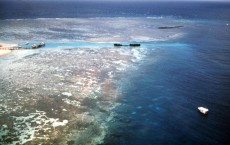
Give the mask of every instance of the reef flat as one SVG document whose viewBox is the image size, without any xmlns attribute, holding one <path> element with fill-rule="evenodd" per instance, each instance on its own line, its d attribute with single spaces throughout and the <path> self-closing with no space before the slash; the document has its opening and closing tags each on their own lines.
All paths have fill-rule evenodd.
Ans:
<svg viewBox="0 0 230 145">
<path fill-rule="evenodd" d="M 114 18 L 56 18 L 58 19 L 52 18 L 26 19 L 10 20 L 0 20 L 0 40 L 6 43 L 11 43 L 12 41 L 17 43 L 34 42 L 32 41 L 39 42 L 72 42 L 84 41 L 93 42 L 149 42 L 164 41 L 174 39 L 183 36 L 185 30 L 190 28 L 189 27 L 190 22 L 186 20 L 179 20 L 172 18 L 146 17 L 148 18 L 135 17 L 133 18 L 118 17 Z M 166 26 L 169 24 L 175 26 L 184 26 L 184 29 L 169 29 L 166 31 L 162 32 L 162 30 L 157 28 L 162 26 Z"/>
<path fill-rule="evenodd" d="M 0 114 L 1 118 L 0 122 L 1 126 L 0 131 L 0 140 L 3 145 L 8 144 L 58 144 L 62 145 L 67 144 L 98 144 L 102 143 L 107 131 L 106 123 L 113 118 L 113 114 L 112 109 L 120 104 L 115 102 L 119 97 L 120 93 L 116 84 L 119 80 L 119 76 L 123 74 L 127 69 L 131 69 L 132 64 L 141 59 L 145 50 L 144 48 L 79 48 L 66 49 L 63 48 L 59 49 L 48 49 L 28 55 L 28 56 L 9 62 L 7 66 L 1 68 L 0 83 Z"/>
<path fill-rule="evenodd" d="M 163 45 L 168 47 L 181 45 L 178 43 L 174 43 L 174 40 L 181 38 L 189 27 L 185 27 L 185 29 L 170 29 L 166 31 L 162 31 L 157 27 L 168 24 L 188 26 L 189 22 L 168 18 L 163 19 L 161 18 L 150 17 L 146 18 L 59 18 L 24 19 L 14 20 L 0 20 L 0 39 L 7 43 L 12 42 L 16 43 L 39 42 L 46 40 L 48 47 L 37 50 L 15 50 L 8 55 L 0 58 L 0 139 L 1 145 L 14 145 L 18 144 L 29 145 L 33 144 L 54 145 L 90 145 L 103 144 L 110 132 L 110 127 L 116 120 L 117 116 L 114 110 L 122 106 L 118 101 L 123 95 L 122 88 L 125 84 L 122 79 L 127 78 L 127 73 L 133 70 L 138 70 L 138 65 L 142 63 L 143 58 L 147 58 L 149 51 L 153 51 Z M 139 42 L 144 44 L 139 47 L 113 47 L 113 43 L 117 42 L 121 43 L 128 42 Z M 163 42 L 170 40 L 169 44 Z M 156 59 L 151 56 L 151 60 Z"/>
</svg>

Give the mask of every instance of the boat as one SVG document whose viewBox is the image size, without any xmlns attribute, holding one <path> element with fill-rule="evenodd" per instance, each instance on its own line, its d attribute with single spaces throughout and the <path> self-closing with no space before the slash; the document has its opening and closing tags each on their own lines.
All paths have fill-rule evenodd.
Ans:
<svg viewBox="0 0 230 145">
<path fill-rule="evenodd" d="M 118 47 L 122 46 L 126 46 L 137 47 L 142 45 L 138 43 L 132 43 L 128 45 L 126 44 L 115 43 L 114 46 Z"/>
<path fill-rule="evenodd" d="M 115 42 L 114 46 L 124 46 L 122 44 L 116 43 Z"/>
<path fill-rule="evenodd" d="M 202 107 L 198 107 L 198 109 L 202 114 L 207 115 L 207 114 L 209 110 L 208 108 Z"/>
<path fill-rule="evenodd" d="M 46 43 L 42 42 L 38 44 L 38 48 L 45 46 L 45 44 Z"/>
<path fill-rule="evenodd" d="M 34 49 L 38 48 L 38 45 L 34 44 L 32 45 L 32 49 Z"/>
<path fill-rule="evenodd" d="M 167 29 L 180 28 L 185 26 L 177 25 L 179 26 L 163 26 L 157 28 L 159 29 Z"/>
<path fill-rule="evenodd" d="M 129 45 L 129 46 L 138 47 L 142 45 L 138 43 L 134 43 Z"/>
<path fill-rule="evenodd" d="M 39 47 L 44 47 L 46 45 L 44 44 L 46 43 L 42 42 L 38 44 L 33 44 L 32 47 L 32 49 L 41 48 Z"/>
</svg>

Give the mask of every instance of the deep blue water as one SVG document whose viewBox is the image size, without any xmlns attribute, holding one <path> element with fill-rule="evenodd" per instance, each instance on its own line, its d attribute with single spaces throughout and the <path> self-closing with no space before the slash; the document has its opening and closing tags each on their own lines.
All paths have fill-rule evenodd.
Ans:
<svg viewBox="0 0 230 145">
<path fill-rule="evenodd" d="M 18 1 L 0 1 L 0 19 L 24 19 L 33 18 L 31 19 L 40 18 L 61 18 L 92 17 L 130 17 L 163 16 L 172 16 L 180 18 L 197 19 L 208 19 L 229 20 L 230 16 L 229 17 L 230 9 L 229 11 L 230 3 L 228 2 L 172 2 L 93 2 L 89 2 L 59 1 Z"/>
<path fill-rule="evenodd" d="M 174 145 L 195 144 L 200 144 L 204 145 L 209 144 L 229 144 L 229 140 L 230 128 L 228 124 L 230 119 L 228 112 L 230 108 L 229 102 L 230 100 L 229 96 L 230 94 L 229 88 L 230 84 L 229 55 L 229 50 L 223 50 L 213 51 L 218 54 L 207 53 L 206 49 L 218 49 L 218 45 L 214 46 L 212 42 L 210 45 L 203 48 L 199 46 L 177 47 L 178 48 L 166 47 L 162 47 L 158 52 L 154 51 L 140 68 L 139 72 L 135 74 L 129 74 L 132 85 L 126 90 L 125 97 L 120 101 L 127 105 L 118 109 L 117 119 L 121 124 L 114 124 L 112 137 L 108 139 L 109 144 L 129 144 L 136 145 L 147 144 L 158 145 L 165 144 Z M 210 113 L 205 117 L 196 111 L 198 106 L 204 106 L 210 109 Z M 156 63 L 151 63 L 151 58 L 159 56 L 165 57 Z M 222 54 L 224 60 L 218 59 Z M 226 54 L 228 58 L 224 58 Z"/>
<path fill-rule="evenodd" d="M 125 95 L 121 102 L 127 105 L 117 110 L 118 113 L 117 120 L 121 121 L 112 128 L 113 132 L 108 142 L 112 140 L 112 144 L 126 144 L 139 145 L 143 144 L 150 145 L 158 145 L 167 144 L 172 145 L 197 144 L 201 145 L 230 144 L 229 136 L 230 132 L 229 122 L 230 118 L 229 112 L 230 108 L 230 47 L 230 29 L 225 22 L 230 20 L 228 19 L 218 24 L 208 23 L 193 30 L 191 30 L 187 36 L 177 41 L 184 43 L 192 44 L 192 46 L 184 46 L 175 48 L 164 46 L 160 47 L 157 51 L 152 51 L 146 59 L 144 64 L 140 68 L 139 73 L 130 73 L 131 87 L 127 87 Z M 204 106 L 210 109 L 210 113 L 205 117 L 196 111 L 198 106 Z M 160 61 L 154 62 L 154 57 L 161 56 Z M 123 132 L 121 128 L 125 128 Z"/>
<path fill-rule="evenodd" d="M 157 2 L 153 3 L 141 2 L 120 2 L 103 3 L 101 2 L 40 2 L 16 1 L 18 2 L 0 2 L 0 19 L 49 18 L 104 17 L 152 17 L 156 16 L 181 18 L 195 21 L 198 20 L 211 20 L 204 25 L 198 25 L 194 28 L 184 37 L 174 42 L 166 42 L 166 44 L 190 44 L 188 45 L 180 45 L 173 47 L 170 45 L 152 45 L 148 46 L 149 52 L 143 63 L 139 65 L 139 70 L 128 73 L 127 82 L 130 82 L 123 89 L 123 95 L 120 101 L 123 105 L 116 110 L 115 122 L 111 122 L 110 133 L 105 140 L 105 144 L 128 145 L 187 145 L 193 144 L 204 145 L 215 145 L 230 144 L 230 112 L 230 40 L 230 20 L 230 3 L 206 2 Z M 196 111 L 198 106 L 203 106 L 209 108 L 210 112 L 206 118 Z M 155 61 L 156 56 L 159 60 Z"/>
</svg>

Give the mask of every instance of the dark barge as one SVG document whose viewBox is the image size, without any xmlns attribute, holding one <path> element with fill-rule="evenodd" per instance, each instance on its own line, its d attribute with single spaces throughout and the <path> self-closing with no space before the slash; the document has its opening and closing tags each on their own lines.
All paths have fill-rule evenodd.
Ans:
<svg viewBox="0 0 230 145">
<path fill-rule="evenodd" d="M 132 43 L 128 45 L 124 44 L 116 43 L 113 45 L 117 47 L 125 46 L 138 47 L 142 45 L 138 43 Z"/>
</svg>

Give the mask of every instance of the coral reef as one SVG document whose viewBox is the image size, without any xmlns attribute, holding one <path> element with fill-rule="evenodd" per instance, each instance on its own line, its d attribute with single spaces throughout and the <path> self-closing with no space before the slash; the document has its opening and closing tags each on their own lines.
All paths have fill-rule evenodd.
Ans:
<svg viewBox="0 0 230 145">
<path fill-rule="evenodd" d="M 145 50 L 142 48 L 77 48 L 69 49 L 62 48 L 58 49 L 50 49 L 44 50 L 39 53 L 29 55 L 11 62 L 6 66 L 3 67 L 0 73 L 0 93 L 0 114 L 1 118 L 0 122 L 1 126 L 0 142 L 4 145 L 13 144 L 39 144 L 37 143 L 61 145 L 68 144 L 102 144 L 107 131 L 107 124 L 113 117 L 112 109 L 119 105 L 116 101 L 120 94 L 117 88 L 117 82 L 119 82 L 119 77 L 127 70 L 132 68 L 132 64 L 142 57 L 141 53 Z"/>
</svg>

